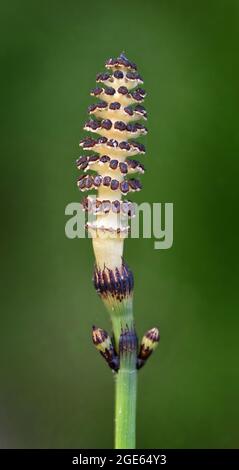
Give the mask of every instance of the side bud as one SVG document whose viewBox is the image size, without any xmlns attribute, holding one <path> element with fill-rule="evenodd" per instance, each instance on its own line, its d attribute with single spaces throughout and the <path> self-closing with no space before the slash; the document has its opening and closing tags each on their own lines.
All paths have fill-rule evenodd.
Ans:
<svg viewBox="0 0 239 470">
<path fill-rule="evenodd" d="M 140 369 L 145 363 L 156 348 L 158 344 L 160 339 L 159 331 L 157 328 L 153 328 L 149 330 L 148 330 L 143 337 L 141 342 L 140 349 L 137 360 L 137 368 Z"/>
<path fill-rule="evenodd" d="M 97 327 L 93 326 L 92 333 L 92 339 L 94 344 L 96 348 L 104 358 L 112 370 L 117 371 L 119 368 L 119 359 L 116 353 L 114 348 L 110 337 L 106 331 L 100 328 L 95 328 Z"/>
</svg>

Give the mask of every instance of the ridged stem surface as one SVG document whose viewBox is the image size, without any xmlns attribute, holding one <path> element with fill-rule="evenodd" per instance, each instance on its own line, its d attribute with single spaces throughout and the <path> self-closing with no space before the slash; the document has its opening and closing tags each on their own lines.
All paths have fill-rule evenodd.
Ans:
<svg viewBox="0 0 239 470">
<path fill-rule="evenodd" d="M 125 344 L 127 351 L 121 350 L 118 351 L 120 358 L 120 368 L 115 377 L 115 449 L 134 449 L 136 444 L 136 409 L 137 387 L 137 381 L 136 358 L 137 349 L 128 347 Z M 122 339 L 120 339 L 122 331 L 129 330 L 134 332 L 134 325 L 132 305 L 132 301 L 125 302 L 125 303 L 119 311 L 112 316 L 112 322 L 115 341 L 115 345 L 119 345 Z"/>
<path fill-rule="evenodd" d="M 130 359 L 121 361 L 121 365 L 118 373 L 116 376 L 116 391 L 115 414 L 115 449 L 135 449 L 136 435 L 135 437 L 136 421 L 136 406 L 137 384 L 137 372 L 135 368 L 136 354 L 134 353 Z"/>
</svg>

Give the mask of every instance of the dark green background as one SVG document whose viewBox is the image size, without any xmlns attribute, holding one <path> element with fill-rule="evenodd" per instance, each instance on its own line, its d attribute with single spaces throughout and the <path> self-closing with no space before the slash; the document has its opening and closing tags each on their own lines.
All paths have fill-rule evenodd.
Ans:
<svg viewBox="0 0 239 470">
<path fill-rule="evenodd" d="M 113 381 L 110 372 L 91 345 L 91 324 L 109 328 L 107 315 L 91 284 L 93 261 L 91 242 L 87 240 L 68 240 L 64 234 L 66 204 L 81 198 L 75 183 L 77 175 L 74 162 L 80 152 L 78 146 L 90 99 L 89 91 L 95 84 L 95 74 L 103 70 L 104 60 L 123 51 L 137 63 L 148 93 L 146 104 L 149 113 L 146 164 L 148 171 L 143 177 L 144 191 L 134 197 L 135 201 L 174 202 L 174 244 L 171 250 L 154 251 L 153 240 L 127 240 L 125 256 L 135 275 L 135 317 L 140 335 L 151 326 L 160 326 L 161 340 L 159 348 L 139 377 L 138 424 L 138 447 L 152 448 L 167 447 L 237 447 L 239 438 L 238 313 L 238 268 L 236 254 L 238 239 L 238 211 L 236 201 L 238 182 L 238 2 L 230 0 L 194 1 L 187 0 L 107 1 L 1 1 L 1 102 L 2 122 L 1 145 L 1 250 L 2 279 L 0 342 L 0 447 L 65 447 L 108 448 L 113 444 Z"/>
</svg>

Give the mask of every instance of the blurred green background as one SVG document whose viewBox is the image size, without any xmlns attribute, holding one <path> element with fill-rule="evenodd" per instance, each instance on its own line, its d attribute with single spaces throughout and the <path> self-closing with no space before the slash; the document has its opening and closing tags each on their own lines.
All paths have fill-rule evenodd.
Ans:
<svg viewBox="0 0 239 470">
<path fill-rule="evenodd" d="M 78 146 L 90 99 L 89 92 L 95 85 L 95 74 L 104 70 L 104 61 L 124 50 L 130 59 L 137 63 L 148 93 L 146 104 L 149 113 L 146 164 L 148 170 L 142 179 L 145 190 L 133 197 L 135 201 L 174 202 L 174 245 L 170 250 L 155 251 L 151 239 L 130 240 L 126 242 L 125 256 L 135 275 L 135 314 L 139 335 L 152 326 L 160 326 L 161 345 L 139 377 L 137 439 L 139 448 L 237 447 L 239 442 L 238 307 L 238 265 L 236 255 L 238 240 L 238 101 L 238 1 L 222 1 L 158 0 L 109 2 L 5 0 L 1 2 L 1 102 L 2 122 L 1 219 L 2 279 L 0 341 L 0 447 L 108 448 L 113 446 L 113 380 L 110 372 L 91 344 L 91 324 L 110 329 L 109 320 L 102 304 L 92 288 L 93 253 L 90 240 L 70 240 L 65 237 L 65 205 L 81 199 L 75 183 L 78 174 L 73 163 L 80 154 Z"/>
</svg>

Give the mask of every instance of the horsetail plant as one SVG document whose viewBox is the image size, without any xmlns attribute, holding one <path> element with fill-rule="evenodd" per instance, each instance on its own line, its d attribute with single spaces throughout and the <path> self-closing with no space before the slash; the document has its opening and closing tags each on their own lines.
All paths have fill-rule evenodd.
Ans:
<svg viewBox="0 0 239 470">
<path fill-rule="evenodd" d="M 92 338 L 96 347 L 114 373 L 116 386 L 115 427 L 115 448 L 135 449 L 136 405 L 137 370 L 142 367 L 159 342 L 159 333 L 157 327 L 146 332 L 139 347 L 133 316 L 133 293 L 134 281 L 133 274 L 123 259 L 124 240 L 128 233 L 127 219 L 134 215 L 134 205 L 121 197 L 141 189 L 141 182 L 134 177 L 135 173 L 144 173 L 144 167 L 139 161 L 129 158 L 145 153 L 144 145 L 132 139 L 145 135 L 148 130 L 138 121 L 147 119 L 147 113 L 142 104 L 146 93 L 140 86 L 143 82 L 135 64 L 129 61 L 122 53 L 117 59 L 110 58 L 105 64 L 108 71 L 97 75 L 96 81 L 102 85 L 92 89 L 91 96 L 101 99 L 97 103 L 89 105 L 90 120 L 85 123 L 84 130 L 100 135 L 96 140 L 88 136 L 81 141 L 79 146 L 92 153 L 87 156 L 81 156 L 77 161 L 77 167 L 85 172 L 78 178 L 78 186 L 81 192 L 97 188 L 97 197 L 89 196 L 83 199 L 82 204 L 89 217 L 94 217 L 93 222 L 88 222 L 86 226 L 92 238 L 95 257 L 94 282 L 95 289 L 103 301 L 109 313 L 113 330 L 113 338 L 101 328 L 93 327 Z"/>
</svg>

